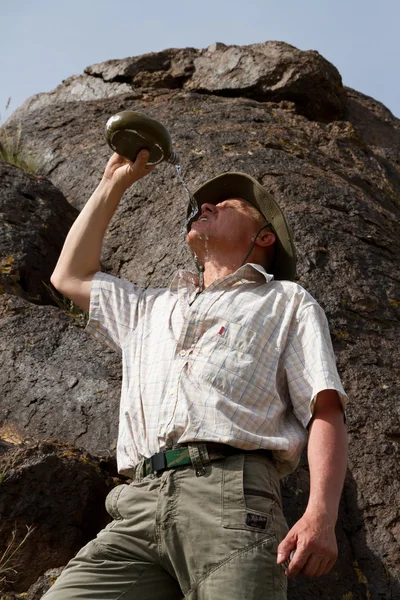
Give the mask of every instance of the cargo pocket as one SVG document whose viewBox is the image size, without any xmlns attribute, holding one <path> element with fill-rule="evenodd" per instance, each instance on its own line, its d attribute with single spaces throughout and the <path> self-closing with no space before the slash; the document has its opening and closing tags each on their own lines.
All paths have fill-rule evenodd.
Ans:
<svg viewBox="0 0 400 600">
<path fill-rule="evenodd" d="M 109 493 L 106 498 L 105 502 L 105 506 L 106 510 L 111 517 L 115 520 L 121 520 L 124 518 L 119 509 L 118 504 L 122 494 L 129 486 L 126 484 L 122 484 L 113 488 Z"/>
<path fill-rule="evenodd" d="M 275 535 L 273 528 L 273 513 L 278 501 L 269 483 L 268 469 L 264 463 L 248 461 L 248 456 L 244 454 L 240 454 L 229 457 L 225 461 L 222 487 L 223 523 L 224 528 L 238 529 Z"/>
</svg>

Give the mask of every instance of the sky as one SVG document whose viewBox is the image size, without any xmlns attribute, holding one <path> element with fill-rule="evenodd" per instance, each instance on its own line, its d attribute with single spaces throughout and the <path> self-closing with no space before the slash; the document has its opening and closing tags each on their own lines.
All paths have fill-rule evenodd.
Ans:
<svg viewBox="0 0 400 600">
<path fill-rule="evenodd" d="M 21 0 L 15 2 L 0 0 L 0 124 L 27 98 L 36 93 L 50 91 L 71 75 L 82 73 L 85 67 L 105 60 L 135 56 L 172 47 L 179 48 L 187 47 L 204 48 L 217 41 L 227 44 L 243 45 L 271 40 L 284 41 L 304 50 L 315 49 L 337 67 L 346 85 L 373 97 L 386 105 L 396 116 L 400 118 L 400 0 L 184 0 L 127 0 L 120 2 L 109 0 Z M 10 97 L 9 110 L 5 110 Z"/>
</svg>

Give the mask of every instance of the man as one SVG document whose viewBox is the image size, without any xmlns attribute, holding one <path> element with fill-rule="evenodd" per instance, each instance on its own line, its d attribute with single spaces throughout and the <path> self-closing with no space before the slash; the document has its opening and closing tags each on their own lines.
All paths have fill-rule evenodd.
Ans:
<svg viewBox="0 0 400 600">
<path fill-rule="evenodd" d="M 225 174 L 208 182 L 194 193 L 201 209 L 197 219 L 188 223 L 187 241 L 200 270 L 200 281 L 192 273 L 178 272 L 168 290 L 145 290 L 100 272 L 100 255 L 103 236 L 123 194 L 133 183 L 150 172 L 147 151 L 142 151 L 134 164 L 114 154 L 108 162 L 103 179 L 71 229 L 52 278 L 53 285 L 90 314 L 88 329 L 96 338 L 123 352 L 123 375 L 117 455 L 120 472 L 133 478 L 133 484 L 115 487 L 105 502 L 114 521 L 77 554 L 45 597 L 49 599 L 185 599 L 198 600 L 286 599 L 286 576 L 327 574 L 336 560 L 337 550 L 334 530 L 347 461 L 347 440 L 343 415 L 345 395 L 337 373 L 325 317 L 315 300 L 292 280 L 295 274 L 295 256 L 291 232 L 275 200 L 253 179 L 244 174 Z M 279 478 L 295 469 L 307 438 L 311 485 L 310 498 L 304 515 L 288 533 L 281 509 Z"/>
</svg>

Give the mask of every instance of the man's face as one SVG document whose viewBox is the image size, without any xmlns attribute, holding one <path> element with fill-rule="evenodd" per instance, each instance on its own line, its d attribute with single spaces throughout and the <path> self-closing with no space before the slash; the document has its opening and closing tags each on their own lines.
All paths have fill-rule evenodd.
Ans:
<svg viewBox="0 0 400 600">
<path fill-rule="evenodd" d="M 187 241 L 190 247 L 199 257 L 203 254 L 202 250 L 213 252 L 217 250 L 229 252 L 242 250 L 245 255 L 261 225 L 254 208 L 250 203 L 242 199 L 228 199 L 216 205 L 206 203 L 202 205 L 198 219 L 192 223 L 191 228 L 187 236 Z"/>
</svg>

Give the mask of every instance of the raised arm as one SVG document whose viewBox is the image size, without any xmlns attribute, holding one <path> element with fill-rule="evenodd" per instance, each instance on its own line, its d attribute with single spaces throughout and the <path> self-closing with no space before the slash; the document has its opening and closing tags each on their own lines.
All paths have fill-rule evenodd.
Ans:
<svg viewBox="0 0 400 600">
<path fill-rule="evenodd" d="M 102 180 L 72 226 L 66 239 L 59 259 L 51 278 L 51 282 L 55 288 L 69 298 L 87 313 L 89 309 L 91 281 L 95 273 L 100 270 L 100 260 L 103 238 L 109 223 L 125 191 L 135 182 L 150 172 L 153 168 L 145 166 L 150 154 L 145 149 L 138 154 L 135 164 L 114 153 L 107 164 Z"/>
<path fill-rule="evenodd" d="M 335 525 L 337 520 L 339 503 L 347 467 L 347 436 L 342 407 L 338 393 L 334 390 L 326 390 L 318 394 L 314 410 L 312 423 L 310 429 L 308 447 L 308 458 L 310 473 L 310 496 L 306 510 L 302 518 L 294 525 L 278 548 L 278 563 L 285 562 L 293 550 L 293 558 L 287 570 L 287 576 L 292 577 L 299 573 L 309 576 L 319 576 L 329 572 L 337 559 L 337 547 L 335 533 Z"/>
</svg>

